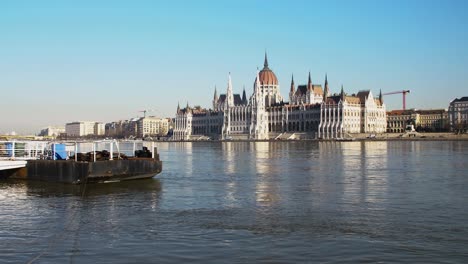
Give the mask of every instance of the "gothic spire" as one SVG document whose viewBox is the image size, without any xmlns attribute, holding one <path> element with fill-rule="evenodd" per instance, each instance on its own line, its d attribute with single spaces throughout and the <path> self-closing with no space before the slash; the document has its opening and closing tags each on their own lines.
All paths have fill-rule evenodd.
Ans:
<svg viewBox="0 0 468 264">
<path fill-rule="evenodd" d="M 324 89 L 323 96 L 323 100 L 325 101 L 329 94 L 329 89 L 328 84 L 327 75 L 326 73 L 325 80 Z"/>
<path fill-rule="evenodd" d="M 312 88 L 311 74 L 309 70 L 308 82 L 307 86 L 308 90 L 312 90 L 313 86 Z"/>
<path fill-rule="evenodd" d="M 216 102 L 218 100 L 217 89 L 216 85 L 215 84 L 214 98 L 213 98 Z"/>
<path fill-rule="evenodd" d="M 229 71 L 228 80 L 228 85 L 227 90 L 228 88 L 228 93 L 231 92 L 232 92 L 232 86 L 231 75 Z"/>
<path fill-rule="evenodd" d="M 247 101 L 245 89 L 245 84 L 243 88 L 242 100 L 243 104 L 247 104 Z"/>
<path fill-rule="evenodd" d="M 380 88 L 379 96 L 379 100 L 382 105 L 383 103 L 383 98 L 381 89 Z"/>
<path fill-rule="evenodd" d="M 228 82 L 227 92 L 226 95 L 227 105 L 232 106 L 234 105 L 233 93 L 232 86 L 231 75 L 229 71 Z"/>
<path fill-rule="evenodd" d="M 178 101 L 177 112 L 178 114 L 180 111 L 180 103 Z"/>
<path fill-rule="evenodd" d="M 267 54 L 265 50 L 264 68 L 268 68 L 268 63 Z"/>
<path fill-rule="evenodd" d="M 344 100 L 345 96 L 344 92 L 343 85 L 341 85 L 341 90 L 340 95 L 342 100 Z"/>
<path fill-rule="evenodd" d="M 292 73 L 292 77 L 291 82 L 290 92 L 294 92 L 295 88 L 294 80 L 293 75 Z"/>
</svg>

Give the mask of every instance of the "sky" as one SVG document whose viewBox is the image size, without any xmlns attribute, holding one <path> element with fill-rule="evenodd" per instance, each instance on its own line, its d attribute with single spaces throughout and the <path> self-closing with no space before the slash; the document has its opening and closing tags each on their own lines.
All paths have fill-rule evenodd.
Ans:
<svg viewBox="0 0 468 264">
<path fill-rule="evenodd" d="M 389 1 L 254 1 L 96 1 L 2 0 L 0 4 L 0 101 L 3 109 L 0 115 L 0 134 L 15 131 L 21 134 L 36 134 L 44 127 L 75 121 L 90 121 L 109 122 L 142 116 L 141 110 L 148 110 L 147 115 L 174 117 L 178 104 L 211 108 L 215 86 L 219 93 L 225 93 L 230 72 L 234 92 L 251 94 L 257 69 L 263 67 L 264 53 L 268 54 L 269 65 L 278 78 L 282 95 L 287 99 L 292 73 L 296 84 L 306 84 L 309 70 L 314 84 L 323 84 L 327 73 L 331 93 L 338 93 L 342 84 L 348 94 L 370 89 L 376 97 L 381 89 L 383 93 L 409 89 L 407 108 L 427 109 L 446 108 L 451 100 L 468 95 L 468 1 L 393 0 Z M 387 110 L 402 109 L 402 94 L 384 96 Z"/>
</svg>

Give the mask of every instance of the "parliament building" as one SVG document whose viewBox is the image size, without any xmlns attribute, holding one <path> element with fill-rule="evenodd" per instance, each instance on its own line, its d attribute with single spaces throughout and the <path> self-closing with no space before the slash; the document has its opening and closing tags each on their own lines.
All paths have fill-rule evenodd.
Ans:
<svg viewBox="0 0 468 264">
<path fill-rule="evenodd" d="M 350 137 L 352 133 L 386 133 L 386 110 L 381 93 L 375 99 L 371 91 L 360 91 L 355 94 L 349 95 L 345 93 L 342 85 L 340 93 L 331 94 L 326 75 L 324 85 L 313 84 L 309 73 L 308 84 L 296 86 L 292 76 L 288 101 L 284 99 L 280 93 L 278 80 L 275 74 L 269 67 L 267 56 L 265 53 L 264 68 L 258 72 L 253 85 L 253 92 L 248 99 L 244 90 L 242 95 L 234 94 L 230 74 L 225 94 L 218 94 L 215 88 L 211 109 L 187 106 L 183 109 L 178 105 L 174 123 L 173 140 L 195 140 L 210 139 L 233 140 L 302 139 L 338 139 Z"/>
</svg>

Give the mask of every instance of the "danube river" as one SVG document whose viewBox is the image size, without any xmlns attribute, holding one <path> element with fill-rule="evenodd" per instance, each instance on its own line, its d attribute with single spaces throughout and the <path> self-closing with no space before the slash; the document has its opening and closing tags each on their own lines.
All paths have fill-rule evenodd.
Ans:
<svg viewBox="0 0 468 264">
<path fill-rule="evenodd" d="M 154 179 L 129 182 L 77 186 L 0 180 L 0 263 L 230 263 L 375 262 L 468 263 L 468 141 L 393 141 L 388 142 L 236 142 L 162 143 L 158 145 L 164 171 Z"/>
</svg>

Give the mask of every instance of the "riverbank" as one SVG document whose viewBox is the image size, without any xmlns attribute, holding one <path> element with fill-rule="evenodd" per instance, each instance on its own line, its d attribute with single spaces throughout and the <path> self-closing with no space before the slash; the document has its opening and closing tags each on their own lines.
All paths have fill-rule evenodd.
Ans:
<svg viewBox="0 0 468 264">
<path fill-rule="evenodd" d="M 274 139 L 274 138 L 262 140 L 242 139 L 219 140 L 207 139 L 176 140 L 160 141 L 158 142 L 228 142 L 260 142 L 305 141 L 396 141 L 400 140 L 411 141 L 468 141 L 468 134 L 462 134 L 458 135 L 451 133 L 423 133 L 412 132 L 408 133 L 392 133 L 372 134 L 368 133 L 348 134 L 344 140 L 330 139 L 317 139 L 309 137 L 301 138 L 302 137 L 297 137 L 293 139 Z"/>
<path fill-rule="evenodd" d="M 378 140 L 382 141 L 391 140 L 417 140 L 440 141 L 468 141 L 468 134 L 461 134 L 457 135 L 452 133 L 424 133 L 411 132 L 407 133 L 394 133 L 372 134 L 363 134 L 365 133 L 357 134 L 351 134 L 357 140 Z"/>
</svg>

